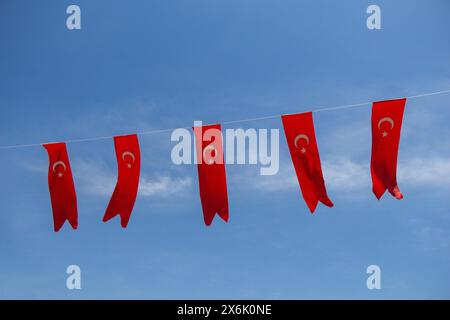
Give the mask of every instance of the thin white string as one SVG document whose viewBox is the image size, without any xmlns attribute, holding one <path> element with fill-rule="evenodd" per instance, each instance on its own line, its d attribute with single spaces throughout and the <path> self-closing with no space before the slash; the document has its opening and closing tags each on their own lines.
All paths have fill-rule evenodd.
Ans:
<svg viewBox="0 0 450 320">
<path fill-rule="evenodd" d="M 327 107 L 317 107 L 312 109 L 311 112 L 315 113 L 320 112 L 334 111 L 359 107 L 370 105 L 374 102 L 372 100 L 367 102 L 357 103 L 337 106 Z M 223 124 L 232 124 L 248 122 L 271 119 L 279 118 L 282 114 L 273 115 L 253 118 L 241 119 L 229 121 L 221 122 Z M 77 143 L 97 141 L 111 139 L 115 136 L 99 136 L 97 137 L 84 138 L 78 139 L 74 139 L 66 140 L 65 143 Z M 42 142 L 44 143 L 21 144 L 14 145 L 0 146 L 0 150 L 4 150 L 13 149 L 33 147 L 41 146 L 47 143 L 54 143 L 52 142 Z M 449 90 L 445 90 L 428 93 L 419 94 L 410 96 L 406 96 L 407 99 L 412 99 L 437 95 L 446 94 L 450 93 L 450 88 Z M 169 132 L 181 128 L 179 127 L 177 128 L 157 129 L 148 131 L 143 131 L 137 132 L 137 135 L 147 135 L 163 133 Z M 187 129 L 192 127 L 181 127 Z M 381 100 L 375 100 L 378 101 L 383 101 Z"/>
</svg>

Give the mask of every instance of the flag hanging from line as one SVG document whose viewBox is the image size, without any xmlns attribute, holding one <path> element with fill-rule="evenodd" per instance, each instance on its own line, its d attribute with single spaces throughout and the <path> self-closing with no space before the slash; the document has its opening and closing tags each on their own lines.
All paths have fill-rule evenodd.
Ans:
<svg viewBox="0 0 450 320">
<path fill-rule="evenodd" d="M 131 134 L 133 135 L 119 136 L 114 137 L 115 148 L 118 170 L 118 177 L 115 189 L 109 203 L 103 218 L 103 223 L 111 219 L 117 215 L 120 215 L 121 225 L 124 229 L 128 223 L 134 206 L 138 191 L 140 172 L 140 150 L 137 134 Z"/>
<path fill-rule="evenodd" d="M 49 143 L 42 146 L 47 150 L 49 158 L 48 178 L 48 182 L 54 221 L 54 231 L 58 232 L 64 224 L 67 219 L 74 230 L 77 229 L 78 225 L 77 199 L 73 179 L 70 163 L 65 143 Z"/>
<path fill-rule="evenodd" d="M 379 200 L 387 190 L 397 199 L 404 198 L 397 184 L 397 162 L 403 116 L 407 98 L 374 102 L 372 106 L 371 126 L 372 130 L 371 176 L 375 195 Z M 310 211 L 314 213 L 319 201 L 330 208 L 334 206 L 327 194 L 315 132 L 312 112 L 281 116 L 289 150 L 303 197 Z M 205 225 L 210 226 L 216 214 L 227 222 L 229 218 L 229 209 L 221 125 L 193 126 L 195 138 L 200 195 Z M 138 137 L 136 134 L 114 137 L 114 141 L 118 171 L 118 180 L 102 221 L 106 222 L 119 214 L 121 220 L 121 225 L 125 228 L 128 224 L 138 194 L 141 161 Z M 77 198 L 69 159 L 65 142 L 43 144 L 49 155 L 48 182 L 52 208 L 55 232 L 59 231 L 67 219 L 74 230 L 78 227 Z"/>
<path fill-rule="evenodd" d="M 319 153 L 315 135 L 313 116 L 311 112 L 288 115 L 282 115 L 282 120 L 286 137 L 292 160 L 303 197 L 311 213 L 314 213 L 319 201 L 329 207 L 333 207 L 333 203 L 327 195 L 325 184 L 323 177 Z"/>
<path fill-rule="evenodd" d="M 400 99 L 374 102 L 372 109 L 372 142 L 371 165 L 371 174 L 373 186 L 373 192 L 379 200 L 387 189 L 396 199 L 402 199 L 403 195 L 398 187 L 396 175 L 398 151 L 400 139 L 403 114 L 406 102 L 406 98 Z"/>
<path fill-rule="evenodd" d="M 226 175 L 222 142 L 221 124 L 213 124 L 215 125 L 197 126 L 193 128 L 196 140 L 196 150 L 200 195 L 205 225 L 210 226 L 216 213 L 227 223 L 229 216 L 229 212 L 227 190 Z"/>
</svg>

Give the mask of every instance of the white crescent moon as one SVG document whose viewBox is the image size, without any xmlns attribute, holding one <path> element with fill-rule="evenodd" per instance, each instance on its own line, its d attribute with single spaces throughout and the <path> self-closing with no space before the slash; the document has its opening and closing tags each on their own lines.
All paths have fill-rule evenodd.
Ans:
<svg viewBox="0 0 450 320">
<path fill-rule="evenodd" d="M 127 155 L 131 157 L 133 161 L 133 163 L 135 162 L 135 158 L 134 154 L 128 151 L 126 151 L 122 153 L 122 160 L 125 161 L 125 158 Z"/>
<path fill-rule="evenodd" d="M 206 151 L 211 149 L 213 151 L 217 152 L 216 148 L 214 146 L 210 145 L 208 145 L 208 146 L 204 148 L 203 153 L 203 159 L 205 160 L 206 157 L 205 154 Z M 208 163 L 211 164 L 215 161 L 213 159 L 209 159 Z"/>
<path fill-rule="evenodd" d="M 299 139 L 305 139 L 305 141 L 306 141 L 308 145 L 310 141 L 309 142 L 309 137 L 307 135 L 303 134 L 300 134 L 295 137 L 294 142 L 295 147 L 297 147 L 298 149 L 298 147 L 297 143 Z"/>
<path fill-rule="evenodd" d="M 382 123 L 385 122 L 389 122 L 391 125 L 391 130 L 394 126 L 394 121 L 389 117 L 385 117 L 381 119 L 380 119 L 378 123 L 378 129 L 380 129 Z"/>
<path fill-rule="evenodd" d="M 55 171 L 57 166 L 59 165 L 63 166 L 65 172 L 67 168 L 66 167 L 65 163 L 62 161 L 58 161 L 54 163 L 52 167 L 53 172 L 57 172 Z"/>
</svg>

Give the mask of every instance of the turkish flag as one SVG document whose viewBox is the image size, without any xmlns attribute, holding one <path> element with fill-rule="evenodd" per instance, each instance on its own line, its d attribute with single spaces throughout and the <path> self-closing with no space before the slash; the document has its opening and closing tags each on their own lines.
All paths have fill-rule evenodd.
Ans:
<svg viewBox="0 0 450 320">
<path fill-rule="evenodd" d="M 333 206 L 332 202 L 329 198 L 327 194 L 322 172 L 320 158 L 316 140 L 312 112 L 288 115 L 282 115 L 282 120 L 287 141 L 294 166 L 303 197 L 312 214 L 314 212 L 319 201 L 329 207 Z"/>
<path fill-rule="evenodd" d="M 373 192 L 379 200 L 387 189 L 395 198 L 401 200 L 403 196 L 398 187 L 396 176 L 398 150 L 400 138 L 403 114 L 406 102 L 406 98 L 402 99 L 374 102 L 372 109 L 372 143 L 371 166 L 371 174 L 373 186 Z"/>
<path fill-rule="evenodd" d="M 228 198 L 227 193 L 226 174 L 225 170 L 221 128 L 220 124 L 198 126 L 193 128 L 196 139 L 196 150 L 200 195 L 205 225 L 210 226 L 216 213 L 227 223 L 229 217 Z"/>
<path fill-rule="evenodd" d="M 58 232 L 67 219 L 74 230 L 77 229 L 78 225 L 77 199 L 70 164 L 65 143 L 50 143 L 42 145 L 48 152 L 49 159 L 48 182 L 52 206 L 55 233 Z"/>
<path fill-rule="evenodd" d="M 114 137 L 115 150 L 118 168 L 118 178 L 116 186 L 102 221 L 105 222 L 118 215 L 120 215 L 121 221 L 121 225 L 124 229 L 127 225 L 129 220 L 134 206 L 138 191 L 140 171 L 140 151 L 137 134 L 121 136 Z"/>
</svg>

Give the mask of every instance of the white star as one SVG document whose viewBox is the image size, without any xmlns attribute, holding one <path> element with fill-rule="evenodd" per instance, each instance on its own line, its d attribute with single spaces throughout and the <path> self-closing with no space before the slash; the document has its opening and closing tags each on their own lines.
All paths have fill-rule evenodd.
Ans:
<svg viewBox="0 0 450 320">
<path fill-rule="evenodd" d="M 303 147 L 302 149 L 301 147 L 301 151 L 304 155 L 306 153 L 306 149 Z"/>
<path fill-rule="evenodd" d="M 127 167 L 130 168 L 133 166 L 131 164 L 127 164 Z"/>
<path fill-rule="evenodd" d="M 382 132 L 382 137 L 387 137 L 388 135 L 389 134 L 385 131 Z"/>
<path fill-rule="evenodd" d="M 60 178 L 64 177 L 63 176 L 63 172 L 62 174 L 61 172 L 56 175 Z"/>
</svg>

